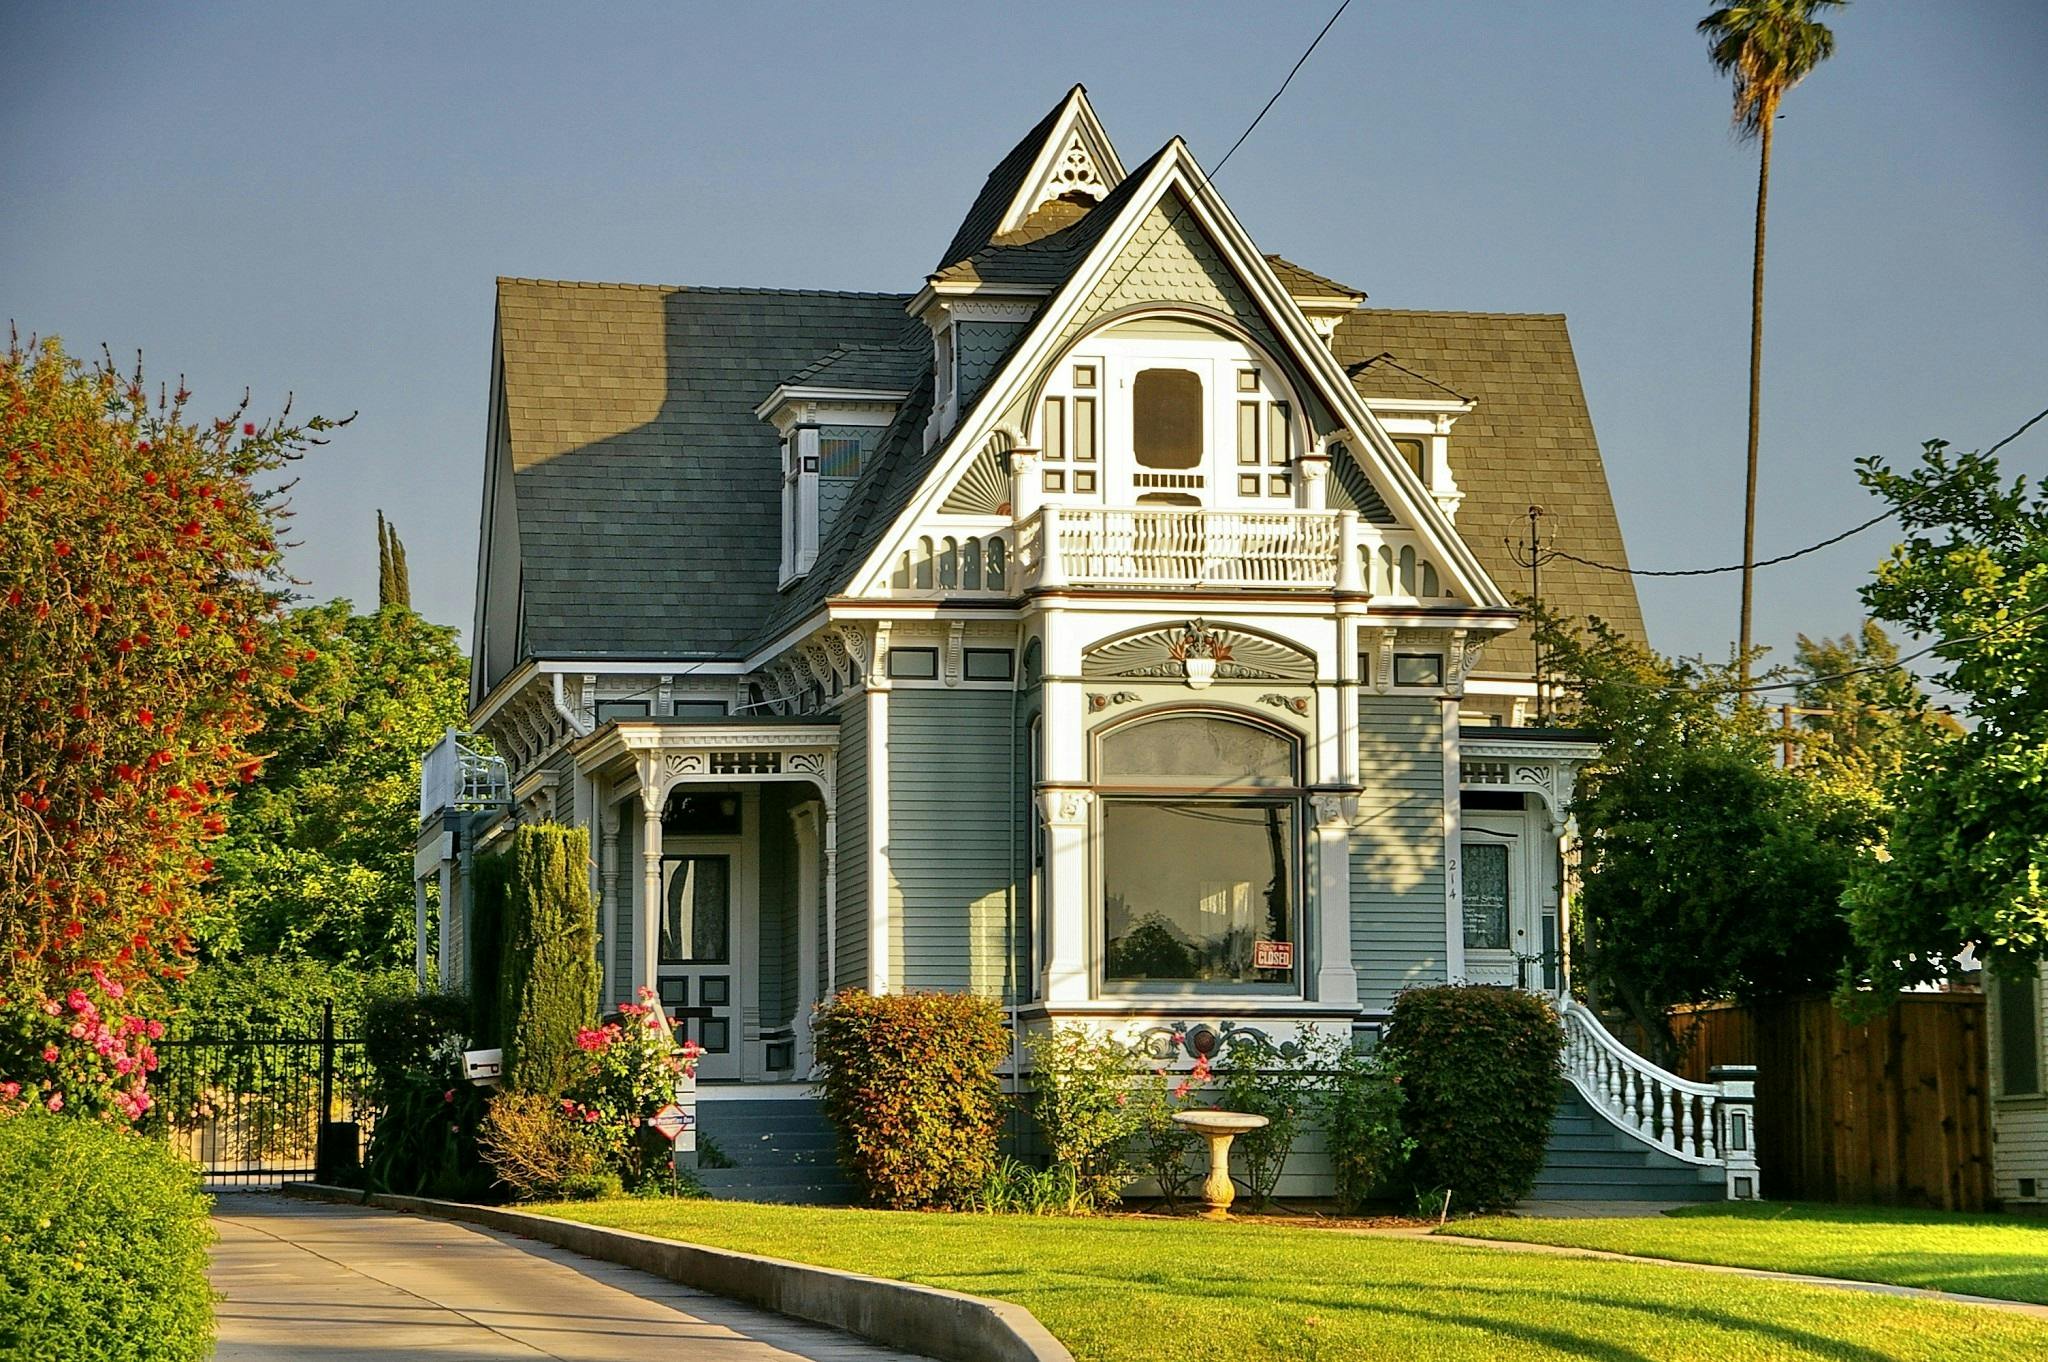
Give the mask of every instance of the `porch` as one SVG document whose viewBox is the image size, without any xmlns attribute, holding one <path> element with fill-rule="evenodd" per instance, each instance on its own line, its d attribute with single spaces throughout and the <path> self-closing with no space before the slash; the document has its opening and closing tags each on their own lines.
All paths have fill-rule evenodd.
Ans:
<svg viewBox="0 0 2048 1362">
<path fill-rule="evenodd" d="M 811 1068 L 810 1014 L 832 978 L 837 898 L 835 788 L 839 733 L 833 717 L 797 718 L 636 718 L 609 722 L 574 745 L 576 815 L 594 830 L 593 894 L 598 906 L 602 999 L 608 1009 L 651 988 L 677 1021 L 679 1033 L 702 1047 L 699 1078 L 705 1083 L 801 1081 Z"/>
</svg>

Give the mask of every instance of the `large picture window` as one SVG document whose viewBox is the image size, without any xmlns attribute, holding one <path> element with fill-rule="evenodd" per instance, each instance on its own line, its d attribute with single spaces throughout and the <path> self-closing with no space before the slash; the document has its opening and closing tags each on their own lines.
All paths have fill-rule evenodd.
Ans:
<svg viewBox="0 0 2048 1362">
<path fill-rule="evenodd" d="M 1281 732 L 1215 715 L 1173 715 L 1125 726 L 1105 736 L 1098 750 L 1102 905 L 1103 979 L 1108 986 L 1168 985 L 1293 991 L 1298 988 L 1299 895 L 1301 826 L 1297 742 Z"/>
</svg>

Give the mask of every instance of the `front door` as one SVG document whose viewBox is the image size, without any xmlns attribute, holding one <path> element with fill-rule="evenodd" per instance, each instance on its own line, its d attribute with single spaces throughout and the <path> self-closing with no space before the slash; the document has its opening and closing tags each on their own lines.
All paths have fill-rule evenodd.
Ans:
<svg viewBox="0 0 2048 1362">
<path fill-rule="evenodd" d="M 668 835 L 663 840 L 661 912 L 658 926 L 657 989 L 664 1006 L 677 1019 L 676 1034 L 703 1047 L 696 1074 L 702 1082 L 744 1078 L 745 1020 L 754 992 L 756 916 L 756 876 L 750 852 L 752 829 L 741 816 L 733 836 Z M 734 794 L 714 797 L 731 800 L 735 813 L 754 814 L 756 802 Z"/>
<path fill-rule="evenodd" d="M 1530 887 L 1522 815 L 1465 812 L 1460 868 L 1466 978 L 1472 982 L 1516 986 L 1535 986 L 1538 948 L 1530 937 Z"/>
</svg>

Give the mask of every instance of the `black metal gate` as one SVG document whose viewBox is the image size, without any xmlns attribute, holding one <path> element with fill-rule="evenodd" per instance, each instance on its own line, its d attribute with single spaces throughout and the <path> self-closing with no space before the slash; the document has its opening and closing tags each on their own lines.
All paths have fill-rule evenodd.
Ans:
<svg viewBox="0 0 2048 1362">
<path fill-rule="evenodd" d="M 368 1075 L 360 1038 L 335 1035 L 332 1005 L 324 1005 L 318 1023 L 302 1033 L 185 1037 L 172 1033 L 156 1044 L 160 1065 L 152 1087 L 159 1114 L 166 1120 L 172 1144 L 202 1165 L 209 1185 L 270 1186 L 287 1181 L 330 1180 L 357 1164 L 375 1114 L 366 1097 Z"/>
</svg>

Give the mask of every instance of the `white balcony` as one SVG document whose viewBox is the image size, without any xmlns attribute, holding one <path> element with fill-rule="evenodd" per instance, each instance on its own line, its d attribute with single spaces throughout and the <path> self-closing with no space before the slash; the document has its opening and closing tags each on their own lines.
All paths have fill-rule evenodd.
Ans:
<svg viewBox="0 0 2048 1362">
<path fill-rule="evenodd" d="M 890 577 L 893 596 L 1014 596 L 1033 589 L 1112 587 L 1162 591 L 1237 590 L 1368 593 L 1374 601 L 1421 606 L 1446 600 L 1439 573 L 1414 533 L 1366 523 L 1356 512 L 1325 510 L 1241 510 L 1045 507 L 1009 529 L 964 536 L 922 536 L 901 556 Z"/>
</svg>

